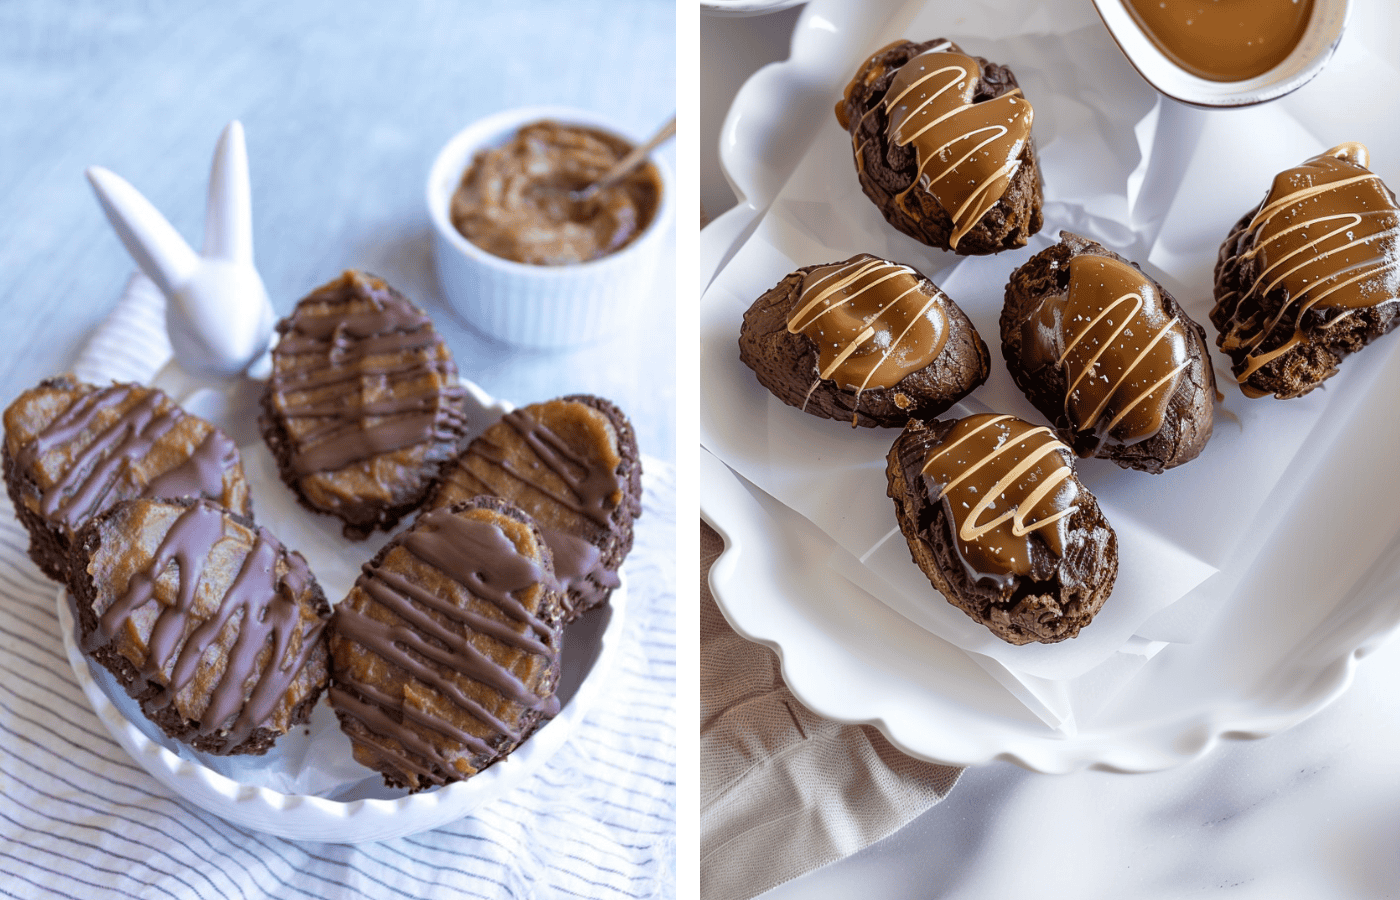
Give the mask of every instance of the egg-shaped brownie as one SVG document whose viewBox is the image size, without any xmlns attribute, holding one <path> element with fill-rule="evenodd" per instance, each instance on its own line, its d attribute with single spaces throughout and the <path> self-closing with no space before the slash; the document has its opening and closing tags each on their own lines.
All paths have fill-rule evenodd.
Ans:
<svg viewBox="0 0 1400 900">
<path fill-rule="evenodd" d="M 1003 355 L 1015 382 L 1078 456 L 1107 458 L 1121 466 L 1156 473 L 1197 458 L 1212 433 L 1216 387 L 1203 328 L 1191 319 L 1171 294 L 1132 263 L 1092 240 L 1064 231 L 1059 243 L 1037 254 L 1011 274 L 1000 322 Z"/>
<path fill-rule="evenodd" d="M 347 538 L 363 538 L 377 528 L 387 530 L 423 502 L 442 463 L 454 456 L 467 427 L 462 404 L 464 395 L 450 351 L 425 314 L 380 278 L 349 270 L 301 300 L 290 316 L 277 324 L 280 338 L 272 353 L 273 371 L 262 401 L 261 427 L 282 478 L 306 507 L 341 518 Z"/>
<path fill-rule="evenodd" d="M 49 577 L 63 582 L 74 537 L 85 524 L 120 501 L 142 497 L 206 497 L 244 515 L 252 516 L 251 498 L 236 444 L 215 425 L 188 413 L 159 389 L 119 382 L 100 388 L 63 375 L 43 382 L 17 397 L 4 412 L 3 466 L 7 489 L 18 518 L 30 535 L 29 555 Z"/>
<path fill-rule="evenodd" d="M 759 297 L 744 315 L 739 338 L 740 359 L 753 370 L 760 383 L 783 402 L 820 417 L 851 420 L 852 425 L 899 427 L 912 418 L 930 418 L 943 412 L 986 380 L 990 370 L 989 350 L 964 312 L 951 298 L 915 268 L 860 253 L 844 261 L 800 268 Z"/>
<path fill-rule="evenodd" d="M 82 635 L 81 648 L 108 669 L 164 733 L 201 751 L 216 754 L 262 754 L 293 727 L 307 722 L 328 681 L 328 657 L 324 631 L 330 607 L 301 555 L 285 548 L 273 535 L 246 518 L 209 501 L 139 499 L 120 503 L 88 524 L 76 538 L 68 581 Z"/>
<path fill-rule="evenodd" d="M 1243 392 L 1253 398 L 1271 394 L 1282 400 L 1302 396 L 1335 374 L 1341 361 L 1400 324 L 1400 206 L 1393 191 L 1369 168 L 1369 151 L 1360 143 L 1346 143 L 1333 148 L 1277 175 L 1263 201 L 1237 222 L 1220 249 L 1215 271 L 1215 305 L 1209 317 L 1218 331 L 1216 343 L 1232 360 L 1232 370 Z"/>
<path fill-rule="evenodd" d="M 966 53 L 959 46 L 942 38 L 925 42 L 895 41 L 872 54 L 854 75 L 836 108 L 837 121 L 850 135 L 858 178 L 863 190 L 894 228 L 928 245 L 966 255 L 983 255 L 1023 246 L 1043 225 L 1041 179 L 1031 131 L 1034 112 L 1009 68 Z"/>
<path fill-rule="evenodd" d="M 515 409 L 474 439 L 460 456 L 445 468 L 427 507 L 438 508 L 483 495 L 500 497 L 527 512 L 541 529 L 551 549 L 556 577 L 565 592 L 565 622 L 604 603 L 619 582 L 618 570 L 633 544 L 633 523 L 641 514 L 641 465 L 634 431 L 626 415 L 612 402 L 592 395 L 572 395 Z"/>
<path fill-rule="evenodd" d="M 961 419 L 910 423 L 898 436 L 887 457 L 888 494 L 894 502 L 897 521 L 916 563 L 943 597 L 1005 641 L 1018 645 L 1032 642 L 1051 643 L 1074 637 L 1092 620 L 1112 591 L 1118 564 L 1117 538 L 1095 499 L 1075 475 L 1073 453 L 1047 429 L 1008 415 L 982 414 Z"/>
<path fill-rule="evenodd" d="M 497 497 L 480 497 L 420 514 L 412 527 L 397 536 L 367 565 L 346 598 L 336 606 L 330 637 L 333 679 L 329 698 L 359 762 L 382 773 L 386 784 L 416 791 L 467 779 L 506 756 L 556 713 L 563 595 L 555 583 L 550 548 L 528 515 Z"/>
</svg>

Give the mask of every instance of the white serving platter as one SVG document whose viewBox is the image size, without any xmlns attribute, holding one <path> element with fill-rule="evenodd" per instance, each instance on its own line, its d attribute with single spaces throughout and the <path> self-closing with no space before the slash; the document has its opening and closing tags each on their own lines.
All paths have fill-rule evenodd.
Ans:
<svg viewBox="0 0 1400 900">
<path fill-rule="evenodd" d="M 1144 772 L 1174 766 L 1204 754 L 1223 737 L 1261 737 L 1289 727 L 1334 700 L 1349 684 L 1355 661 L 1395 631 L 1400 620 L 1400 494 L 1389 468 L 1400 442 L 1400 401 L 1389 387 L 1400 379 L 1400 350 L 1393 335 L 1345 363 L 1336 385 L 1346 402 L 1330 402 L 1278 478 L 1239 553 L 1221 562 L 1217 593 L 1209 607 L 1184 603 L 1173 609 L 1181 618 L 1209 619 L 1209 626 L 1158 651 L 1102 706 L 1067 730 L 1048 726 L 963 651 L 831 572 L 822 562 L 841 551 L 826 533 L 725 466 L 721 441 L 702 424 L 702 463 L 702 516 L 726 537 L 727 548 L 710 575 L 717 602 L 737 631 L 778 651 L 791 689 L 813 710 L 836 720 L 872 723 L 913 756 L 962 766 L 1004 757 L 1044 773 L 1093 768 Z M 794 214 L 783 192 L 808 155 L 822 154 L 832 104 L 860 59 L 934 4 L 815 0 L 802 12 L 788 61 L 762 69 L 740 90 L 722 131 L 721 160 L 741 202 L 701 233 L 702 283 L 760 278 L 731 268 L 755 257 L 749 242 L 772 236 L 765 216 Z M 1152 262 L 1177 270 L 1186 259 L 1191 280 L 1199 280 L 1203 254 L 1224 236 L 1212 234 L 1197 247 L 1157 241 L 1173 227 L 1171 213 L 1191 199 L 1169 196 L 1139 205 L 1136 231 L 1121 234 L 1120 248 L 1159 249 Z M 1017 28 L 1053 28 L 1053 22 L 998 21 L 993 3 L 969 3 L 941 34 L 910 34 L 910 38 L 1024 39 Z M 734 346 L 738 325 L 706 335 L 716 300 L 709 292 L 702 301 L 702 384 L 707 366 L 740 365 Z M 1189 173 L 1191 145 L 1153 146 L 1169 170 Z M 869 232 L 878 247 L 904 248 L 901 237 Z M 851 215 L 883 228 L 873 209 L 852 205 Z M 1195 135 L 1220 127 L 1217 120 L 1194 121 Z M 1159 102 L 1147 116 L 1178 116 Z M 1030 74 L 1054 90 L 1054 73 Z M 830 178 L 855 181 L 852 171 L 838 170 Z M 764 274 L 774 284 L 785 271 Z"/>
<path fill-rule="evenodd" d="M 565 632 L 559 686 L 560 712 L 506 758 L 468 780 L 418 794 L 385 787 L 379 774 L 358 764 L 325 699 L 318 705 L 307 728 L 287 734 L 263 757 L 218 757 L 197 753 L 165 736 L 141 714 L 138 706 L 103 667 L 86 659 L 78 647 L 74 614 L 66 590 L 58 591 L 57 611 L 68 658 L 76 678 L 104 726 L 132 758 L 176 796 L 235 825 L 291 839 L 339 843 L 378 841 L 427 831 L 455 821 L 528 781 L 566 742 L 604 688 L 616 658 L 626 617 L 627 591 L 625 571 L 620 585 L 607 606 L 578 618 Z M 303 553 L 332 604 L 345 595 L 360 568 L 389 538 L 386 534 L 358 543 L 342 537 L 337 519 L 316 515 L 299 506 L 277 477 L 275 463 L 261 441 L 239 446 L 254 498 L 256 518 L 291 548 Z M 474 435 L 512 408 L 465 380 L 468 419 Z"/>
</svg>

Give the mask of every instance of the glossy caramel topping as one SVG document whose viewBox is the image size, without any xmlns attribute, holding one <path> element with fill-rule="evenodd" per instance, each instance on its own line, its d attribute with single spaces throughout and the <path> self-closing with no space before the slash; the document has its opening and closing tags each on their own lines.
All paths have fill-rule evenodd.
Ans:
<svg viewBox="0 0 1400 900">
<path fill-rule="evenodd" d="M 1160 293 L 1153 282 L 1131 265 L 1108 257 L 1082 253 L 1069 260 L 1070 281 L 1067 293 L 1047 298 L 1022 330 L 1030 369 L 1052 364 L 1066 366 L 1065 417 L 1076 431 L 1108 434 L 1120 443 L 1132 444 L 1157 434 L 1182 372 L 1190 365 L 1185 327 L 1178 318 L 1167 316 Z"/>
<path fill-rule="evenodd" d="M 945 42 L 910 59 L 900 68 L 882 101 L 889 118 L 888 137 L 899 146 L 914 146 L 918 169 L 913 183 L 897 198 L 900 203 L 914 189 L 931 192 L 952 218 L 954 226 L 949 242 L 951 249 L 1001 199 L 1020 165 L 1020 156 L 1030 136 L 1034 110 L 1017 88 L 991 99 L 973 103 L 980 76 L 978 62 Z"/>
<path fill-rule="evenodd" d="M 868 387 L 891 388 L 908 374 L 928 366 L 941 351 L 947 338 L 948 323 L 941 292 L 925 293 L 921 288 L 922 277 L 911 268 L 862 254 L 847 261 L 814 269 L 804 277 L 797 305 L 788 316 L 787 331 L 807 335 L 818 348 L 818 375 L 858 393 Z"/>
<path fill-rule="evenodd" d="M 174 513 L 156 509 L 167 504 L 151 504 L 152 513 L 129 512 L 135 522 L 172 518 L 155 553 L 128 578 L 118 596 L 99 614 L 98 627 L 85 640 L 89 652 L 119 637 L 129 642 L 136 633 L 145 652 L 126 654 L 141 676 L 165 688 L 157 706 L 179 701 L 196 708 L 199 702 L 179 696 L 190 686 L 208 697 L 202 710 L 195 709 L 202 735 L 227 731 L 226 747 L 236 747 L 258 726 L 268 725 L 296 678 L 318 647 L 325 622 L 305 603 L 311 578 L 302 556 L 289 552 L 265 529 L 250 530 L 229 520 L 222 508 L 204 499 Z M 97 552 L 104 555 L 125 553 L 123 546 L 105 547 L 113 538 L 109 534 Z M 93 574 L 112 571 L 103 562 Z"/>
<path fill-rule="evenodd" d="M 349 597 L 335 608 L 335 683 L 329 695 L 338 712 L 363 722 L 373 734 L 349 733 L 360 760 L 379 769 L 393 768 L 412 786 L 422 787 L 469 775 L 524 739 L 515 709 L 534 710 L 549 718 L 560 709 L 547 673 L 558 655 L 559 629 L 539 615 L 553 576 L 530 556 L 528 530 L 518 522 L 497 523 L 491 511 L 435 509 L 422 515 L 412 529 L 400 536 L 380 563 L 366 564 Z M 358 662 L 345 658 L 341 640 L 373 655 Z M 460 758 L 463 750 L 477 763 Z"/>
<path fill-rule="evenodd" d="M 1302 38 L 1311 17 L 1313 0 L 1128 0 L 1129 10 L 1148 37 L 1168 58 L 1192 74 L 1213 81 L 1240 81 L 1262 75 L 1283 61 Z"/>
<path fill-rule="evenodd" d="M 1222 350 L 1247 350 L 1245 363 L 1234 368 L 1241 383 L 1255 371 L 1303 340 L 1299 324 L 1310 309 L 1343 310 L 1331 323 L 1353 312 L 1400 299 L 1400 208 L 1394 195 L 1368 167 L 1369 155 L 1363 144 L 1345 143 L 1278 175 L 1262 205 L 1247 227 L 1254 238 L 1240 259 L 1253 259 L 1254 281 L 1245 292 L 1220 296 L 1216 309 L 1233 310 L 1230 331 L 1223 336 Z M 1281 291 L 1287 295 L 1281 309 L 1270 315 L 1260 307 L 1265 295 Z"/>
<path fill-rule="evenodd" d="M 380 279 L 357 272 L 346 272 L 341 278 L 319 288 L 300 303 L 294 315 L 277 326 L 282 335 L 274 351 L 271 402 L 283 418 L 293 444 L 291 466 L 299 477 L 335 471 L 374 457 L 435 441 L 451 439 L 461 424 L 460 400 L 462 392 L 450 354 L 425 315 Z"/>
<path fill-rule="evenodd" d="M 1032 534 L 1036 534 L 1055 555 L 1063 555 L 1067 534 L 1067 517 L 1079 507 L 1073 505 L 1080 489 L 1073 477 L 1070 450 L 1046 429 L 1007 415 L 981 414 L 958 420 L 946 436 L 932 448 L 921 470 L 931 492 L 941 499 L 955 530 L 957 551 L 973 579 L 1005 584 L 1011 577 L 1030 574 Z"/>
</svg>

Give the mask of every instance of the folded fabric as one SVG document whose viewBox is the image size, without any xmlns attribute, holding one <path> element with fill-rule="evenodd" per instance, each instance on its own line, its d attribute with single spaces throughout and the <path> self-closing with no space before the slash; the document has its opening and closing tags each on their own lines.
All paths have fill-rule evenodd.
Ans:
<svg viewBox="0 0 1400 900">
<path fill-rule="evenodd" d="M 794 877 L 847 856 L 887 836 L 942 800 L 957 782 L 961 769 L 922 762 L 897 751 L 873 726 L 845 725 L 826 720 L 802 706 L 783 682 L 776 653 L 739 636 L 729 626 L 709 592 L 708 569 L 724 548 L 718 533 L 701 524 L 701 894 L 704 900 L 745 900 Z"/>
</svg>

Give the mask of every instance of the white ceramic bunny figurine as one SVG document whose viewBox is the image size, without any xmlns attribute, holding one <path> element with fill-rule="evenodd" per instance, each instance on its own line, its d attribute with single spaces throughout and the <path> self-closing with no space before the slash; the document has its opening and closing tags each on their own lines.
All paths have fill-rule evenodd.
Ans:
<svg viewBox="0 0 1400 900">
<path fill-rule="evenodd" d="M 269 351 L 276 316 L 253 260 L 251 197 L 246 146 L 241 124 L 234 120 L 224 129 L 216 148 L 210 175 L 202 253 L 197 254 L 160 212 L 128 182 L 107 169 L 95 166 L 88 169 L 86 175 L 114 229 L 140 268 L 166 297 L 166 324 L 175 358 L 156 377 L 155 382 L 177 398 L 185 398 L 203 388 L 227 391 L 239 377 L 266 378 L 270 371 Z"/>
</svg>

